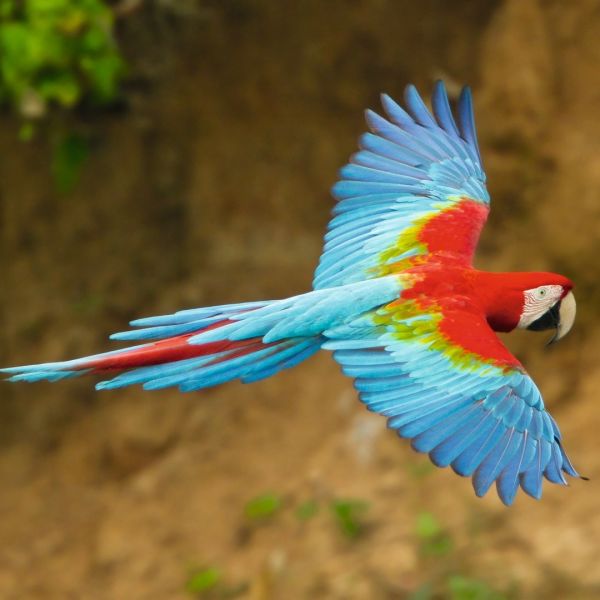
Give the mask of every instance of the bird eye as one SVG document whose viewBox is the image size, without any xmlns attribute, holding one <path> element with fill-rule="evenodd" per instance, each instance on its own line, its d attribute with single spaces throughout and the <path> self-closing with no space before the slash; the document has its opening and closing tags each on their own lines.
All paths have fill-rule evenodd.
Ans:
<svg viewBox="0 0 600 600">
<path fill-rule="evenodd" d="M 536 295 L 538 299 L 543 299 L 547 294 L 547 289 L 544 287 L 537 289 L 536 291 Z"/>
</svg>

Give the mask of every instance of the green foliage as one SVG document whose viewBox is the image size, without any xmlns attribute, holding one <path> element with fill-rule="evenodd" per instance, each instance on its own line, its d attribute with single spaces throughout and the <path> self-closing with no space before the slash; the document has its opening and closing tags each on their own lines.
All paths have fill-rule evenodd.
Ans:
<svg viewBox="0 0 600 600">
<path fill-rule="evenodd" d="M 337 523 L 343 534 L 350 538 L 357 538 L 364 530 L 364 516 L 369 507 L 368 503 L 362 500 L 357 500 L 353 499 L 343 500 L 338 499 L 331 502 L 331 508 Z"/>
<path fill-rule="evenodd" d="M 260 521 L 270 519 L 279 511 L 282 506 L 282 501 L 280 496 L 270 493 L 255 498 L 251 500 L 245 505 L 244 512 L 247 518 L 253 521 Z"/>
<path fill-rule="evenodd" d="M 119 83 L 124 71 L 124 64 L 112 37 L 113 16 L 109 7 L 101 0 L 0 0 L 0 103 L 14 107 L 25 117 L 32 118 L 44 116 L 51 105 L 69 109 L 85 99 L 102 105 L 113 101 L 117 97 Z"/>
<path fill-rule="evenodd" d="M 486 582 L 456 573 L 457 557 L 453 555 L 454 545 L 452 538 L 434 515 L 428 512 L 422 512 L 416 517 L 415 532 L 419 542 L 419 548 L 423 571 L 428 573 L 428 580 L 424 581 L 410 596 L 410 600 L 433 600 L 439 598 L 446 598 L 450 600 L 507 600 L 508 595 L 497 592 Z"/>
<path fill-rule="evenodd" d="M 440 598 L 445 598 L 449 600 L 507 600 L 507 596 L 492 589 L 486 582 L 457 575 L 452 575 L 444 578 L 436 587 L 432 582 L 426 582 L 409 596 L 409 600 L 434 600 Z"/>
<path fill-rule="evenodd" d="M 29 121 L 22 124 L 19 131 L 19 139 L 24 142 L 27 142 L 33 139 L 35 132 L 35 125 Z"/>
<path fill-rule="evenodd" d="M 416 534 L 420 541 L 420 549 L 422 554 L 428 556 L 443 556 L 449 554 L 453 548 L 452 538 L 442 527 L 435 517 L 431 513 L 423 512 L 417 516 L 416 529 Z"/>
<path fill-rule="evenodd" d="M 408 597 L 409 600 L 431 600 L 435 597 L 434 587 L 432 583 L 428 581 L 411 593 Z"/>
<path fill-rule="evenodd" d="M 67 193 L 72 190 L 79 178 L 80 172 L 89 155 L 89 145 L 88 140 L 84 137 L 75 133 L 71 133 L 60 138 L 56 144 L 53 152 L 52 171 L 56 187 L 61 193 Z"/>
<path fill-rule="evenodd" d="M 432 513 L 424 511 L 416 515 L 414 531 L 419 551 L 419 571 L 425 575 L 424 580 L 406 597 L 410 600 L 437 600 L 441 598 L 449 600 L 508 600 L 516 597 L 514 590 L 498 591 L 485 581 L 470 577 L 470 568 L 463 571 L 460 567 L 463 557 L 457 554 L 454 542 L 448 530 Z M 360 544 L 367 526 L 366 515 L 370 507 L 368 502 L 362 499 L 347 499 L 332 497 L 328 499 L 309 497 L 294 505 L 283 496 L 271 492 L 254 498 L 244 505 L 244 516 L 254 524 L 264 523 L 280 513 L 293 514 L 298 520 L 306 522 L 318 515 L 321 523 L 323 518 L 332 518 L 339 532 L 354 542 Z M 231 585 L 226 582 L 219 569 L 212 567 L 192 571 L 186 584 L 187 591 L 200 598 L 218 600 L 231 599 L 246 595 L 250 587 L 247 581 Z M 246 522 L 245 530 L 259 530 Z M 318 511 L 326 506 L 330 508 L 329 512 Z M 282 518 L 278 524 L 286 522 Z"/>
<path fill-rule="evenodd" d="M 485 582 L 456 575 L 449 577 L 447 584 L 450 600 L 503 600 L 505 596 L 495 591 Z"/>
<path fill-rule="evenodd" d="M 242 596 L 246 597 L 248 592 L 248 583 L 244 581 L 236 583 L 228 583 L 226 575 L 217 566 L 209 566 L 202 568 L 197 568 L 190 571 L 185 584 L 186 591 L 194 597 L 199 599 L 208 600 L 231 600 Z"/>
<path fill-rule="evenodd" d="M 220 583 L 222 578 L 221 573 L 217 568 L 213 567 L 203 569 L 194 571 L 187 580 L 186 587 L 187 591 L 194 595 L 203 594 L 212 590 Z"/>
</svg>

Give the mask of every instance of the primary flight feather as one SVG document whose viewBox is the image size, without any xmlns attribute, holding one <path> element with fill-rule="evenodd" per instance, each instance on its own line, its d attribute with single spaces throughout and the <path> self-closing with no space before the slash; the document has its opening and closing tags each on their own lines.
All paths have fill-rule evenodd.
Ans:
<svg viewBox="0 0 600 600">
<path fill-rule="evenodd" d="M 575 302 L 570 279 L 553 273 L 491 273 L 473 269 L 472 260 L 479 235 L 488 215 L 490 201 L 478 146 L 470 90 L 463 88 L 454 117 L 444 85 L 438 81 L 433 92 L 431 113 L 413 85 L 406 87 L 404 109 L 387 95 L 381 96 L 385 117 L 367 110 L 366 118 L 370 131 L 360 138 L 360 149 L 346 165 L 332 191 L 336 201 L 311 292 L 281 300 L 214 306 L 132 321 L 135 329 L 110 336 L 121 341 L 138 340 L 141 345 L 74 360 L 4 369 L 12 381 L 54 381 L 91 372 L 112 377 L 96 385 L 103 390 L 140 383 L 145 390 L 176 386 L 183 391 L 197 390 L 237 379 L 250 383 L 297 364 L 321 349 L 330 350 L 344 372 L 353 378 L 360 397 L 368 409 L 386 416 L 390 427 L 412 442 L 413 449 L 427 453 L 436 466 L 451 466 L 458 474 L 471 477 L 476 494 L 481 497 L 495 483 L 500 500 L 510 506 L 519 488 L 535 498 L 541 497 L 543 478 L 565 486 L 565 474 L 578 477 L 565 452 L 557 424 L 545 408 L 539 390 L 518 360 L 509 352 L 494 332 L 526 328 L 534 330 L 555 329 L 554 342 L 569 332 L 575 317 Z"/>
</svg>

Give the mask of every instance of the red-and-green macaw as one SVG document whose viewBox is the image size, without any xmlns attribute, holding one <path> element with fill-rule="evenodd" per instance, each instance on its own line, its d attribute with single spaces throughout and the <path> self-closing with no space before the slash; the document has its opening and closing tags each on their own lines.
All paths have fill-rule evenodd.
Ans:
<svg viewBox="0 0 600 600">
<path fill-rule="evenodd" d="M 541 497 L 543 476 L 553 483 L 567 484 L 563 473 L 578 477 L 563 448 L 558 427 L 546 409 L 536 384 L 494 333 L 523 328 L 535 330 L 556 329 L 552 342 L 567 334 L 576 316 L 572 281 L 558 274 L 538 272 L 493 273 L 476 270 L 472 264 L 474 251 L 490 207 L 477 140 L 470 91 L 465 87 L 459 97 L 455 120 L 442 82 L 435 85 L 430 113 L 414 86 L 406 87 L 404 109 L 385 94 L 382 98 L 385 118 L 369 110 L 365 115 L 370 131 L 360 138 L 360 150 L 349 159 L 332 191 L 336 201 L 312 291 L 292 298 L 200 308 L 132 321 L 133 330 L 112 335 L 112 340 L 142 340 L 141 345 L 70 361 L 4 369 L 12 381 L 54 381 L 91 372 L 113 377 L 96 385 L 97 389 L 111 389 L 140 383 L 146 391 L 176 386 L 183 391 L 198 390 L 236 379 L 251 383 L 295 365 L 321 349 L 329 350 L 355 386 L 368 409 L 386 416 L 390 426 L 439 467 L 451 466 L 461 476 L 471 476 L 476 494 L 481 497 L 495 481 L 500 500 L 510 506 L 519 487 L 535 498 Z"/>
</svg>

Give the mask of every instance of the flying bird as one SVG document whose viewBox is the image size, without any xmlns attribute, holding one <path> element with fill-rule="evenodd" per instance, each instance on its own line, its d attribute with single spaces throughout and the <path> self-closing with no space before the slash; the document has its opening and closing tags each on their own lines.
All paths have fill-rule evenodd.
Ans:
<svg viewBox="0 0 600 600">
<path fill-rule="evenodd" d="M 133 329 L 110 336 L 116 341 L 138 341 L 139 345 L 74 360 L 2 369 L 14 381 L 54 381 L 86 374 L 99 374 L 108 378 L 95 385 L 101 391 L 140 383 L 146 391 L 176 386 L 182 391 L 195 391 L 238 379 L 249 384 L 296 365 L 322 349 L 331 351 L 345 374 L 352 377 L 360 398 L 368 409 L 387 417 L 389 426 L 440 467 L 450 466 L 458 475 L 471 477 L 476 495 L 483 496 L 494 483 L 502 503 L 511 505 L 519 488 L 536 499 L 541 498 L 543 477 L 553 483 L 567 485 L 565 474 L 579 478 L 564 450 L 558 425 L 546 409 L 537 385 L 494 332 L 556 329 L 552 341 L 559 341 L 573 326 L 576 308 L 572 281 L 561 275 L 543 272 L 486 272 L 473 268 L 473 254 L 491 206 L 478 145 L 470 89 L 463 88 L 454 114 L 443 82 L 435 83 L 430 111 L 412 84 L 405 89 L 404 108 L 387 95 L 381 95 L 385 116 L 366 110 L 368 130 L 331 191 L 336 201 L 311 292 L 280 300 L 249 302 L 194 309 L 131 321 Z"/>
</svg>

